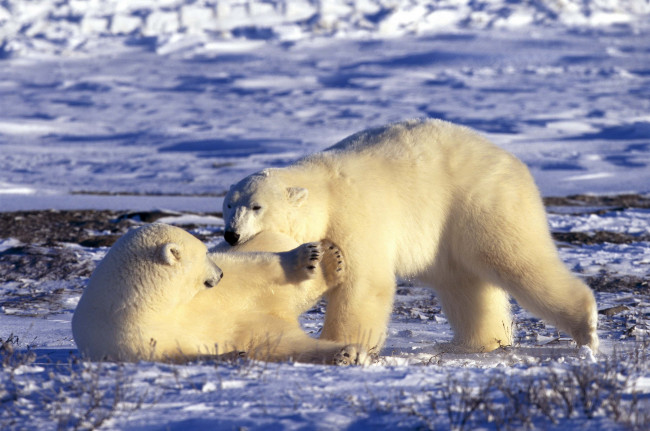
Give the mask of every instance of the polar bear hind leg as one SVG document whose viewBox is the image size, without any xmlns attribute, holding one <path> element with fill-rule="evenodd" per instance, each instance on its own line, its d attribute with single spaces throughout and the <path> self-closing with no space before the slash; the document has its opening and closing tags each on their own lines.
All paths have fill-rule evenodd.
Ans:
<svg viewBox="0 0 650 431">
<path fill-rule="evenodd" d="M 580 345 L 588 345 L 594 352 L 598 349 L 597 324 L 597 308 L 594 296 L 590 288 L 569 272 L 560 259 L 547 227 L 541 207 L 536 213 L 532 210 L 528 212 L 528 225 L 526 229 L 512 228 L 481 242 L 477 249 L 473 261 L 477 263 L 475 272 L 485 280 L 502 287 L 516 299 L 519 304 L 534 314 L 554 325 L 560 330 L 565 331 Z"/>
<path fill-rule="evenodd" d="M 496 276 L 501 279 L 501 283 L 523 307 L 554 325 L 560 330 L 565 331 L 575 340 L 578 345 L 586 345 L 596 352 L 598 348 L 597 323 L 597 308 L 593 294 L 588 286 L 571 274 L 559 259 L 553 256 L 536 256 L 534 261 L 532 255 L 530 260 L 509 265 L 495 268 Z"/>
<path fill-rule="evenodd" d="M 486 352 L 512 344 L 512 322 L 511 318 L 509 296 L 502 288 L 485 282 L 467 270 L 461 268 L 456 265 L 447 261 L 439 263 L 438 267 L 445 267 L 442 271 L 432 271 L 430 277 L 421 278 L 436 289 L 436 295 L 441 304 L 443 312 L 450 324 L 454 333 L 453 343 L 442 343 L 437 346 L 438 350 L 446 352 Z"/>
</svg>

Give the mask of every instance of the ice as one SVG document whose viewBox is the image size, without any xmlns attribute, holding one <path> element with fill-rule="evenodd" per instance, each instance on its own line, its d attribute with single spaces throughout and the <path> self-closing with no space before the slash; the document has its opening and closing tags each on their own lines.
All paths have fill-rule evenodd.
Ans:
<svg viewBox="0 0 650 431">
<path fill-rule="evenodd" d="M 161 34 L 172 34 L 177 32 L 180 28 L 179 15 L 177 12 L 172 12 L 156 11 L 151 13 L 147 16 L 146 23 L 143 32 L 144 35 L 149 36 L 157 36 Z"/>
<path fill-rule="evenodd" d="M 180 25 L 189 33 L 195 33 L 200 34 L 205 30 L 217 30 L 217 25 L 214 8 L 192 5 L 186 5 L 181 8 L 180 15 Z"/>
<path fill-rule="evenodd" d="M 164 217 L 156 221 L 158 222 L 175 225 L 202 225 L 223 226 L 224 222 L 222 218 L 211 216 L 207 216 L 189 215 L 185 214 L 185 215 L 174 216 Z"/>
<path fill-rule="evenodd" d="M 583 2 L 578 0 L 522 2 L 495 1 L 487 2 L 437 0 L 432 2 L 423 0 L 407 1 L 366 0 L 360 1 L 328 0 L 233 0 L 186 2 L 178 0 L 162 1 L 142 0 L 130 1 L 99 0 L 91 2 L 68 0 L 57 2 L 46 0 L 25 2 L 20 0 L 7 0 L 0 11 L 1 38 L 13 52 L 41 51 L 50 49 L 83 48 L 89 40 L 105 33 L 109 22 L 112 34 L 181 35 L 207 35 L 215 31 L 255 38 L 264 35 L 292 40 L 325 33 L 340 36 L 358 35 L 392 37 L 408 34 L 445 30 L 453 27 L 474 28 L 522 28 L 526 26 L 551 26 L 555 25 L 600 27 L 616 25 L 635 25 L 643 22 L 650 10 L 648 3 L 643 0 L 627 0 L 614 4 L 598 1 Z M 37 35 L 55 43 L 44 45 L 36 44 L 29 40 Z M 57 17 L 56 22 L 49 21 L 49 17 Z"/>
<path fill-rule="evenodd" d="M 15 195 L 32 195 L 38 192 L 33 188 L 25 186 L 13 185 L 12 184 L 0 183 L 0 194 Z"/>
<path fill-rule="evenodd" d="M 113 16 L 111 20 L 111 25 L 110 30 L 112 34 L 120 35 L 129 34 L 139 30 L 142 25 L 142 20 L 140 17 L 118 13 Z M 97 29 L 85 27 L 84 28 L 93 32 Z M 97 22 L 97 18 L 90 18 L 96 20 Z"/>
<path fill-rule="evenodd" d="M 565 215 L 553 214 L 549 214 L 549 222 L 552 230 L 563 232 L 585 232 L 604 231 L 628 234 L 633 236 L 650 235 L 650 210 L 638 209 L 631 209 L 624 211 L 618 211 L 606 212 L 602 214 L 576 215 L 569 216 Z"/>
<path fill-rule="evenodd" d="M 647 279 L 650 268 L 650 242 L 640 242 L 633 244 L 599 244 L 583 246 L 579 248 L 560 248 L 560 255 L 563 261 L 574 271 L 589 276 L 605 273 L 634 276 L 643 279 Z"/>
</svg>

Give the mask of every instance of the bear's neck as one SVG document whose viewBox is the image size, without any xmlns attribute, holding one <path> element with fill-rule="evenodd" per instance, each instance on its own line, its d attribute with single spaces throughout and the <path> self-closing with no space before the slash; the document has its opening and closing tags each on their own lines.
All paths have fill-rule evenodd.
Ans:
<svg viewBox="0 0 650 431">
<path fill-rule="evenodd" d="M 300 243 L 315 241 L 323 238 L 327 229 L 328 222 L 330 191 L 331 183 L 325 179 L 329 176 L 324 168 L 317 165 L 304 166 L 303 164 L 298 164 L 285 169 L 283 181 L 288 187 L 299 187 L 306 188 L 309 194 L 305 202 L 292 210 L 288 226 L 289 231 L 286 233 Z M 323 170 L 323 172 L 315 172 L 315 170 Z"/>
</svg>

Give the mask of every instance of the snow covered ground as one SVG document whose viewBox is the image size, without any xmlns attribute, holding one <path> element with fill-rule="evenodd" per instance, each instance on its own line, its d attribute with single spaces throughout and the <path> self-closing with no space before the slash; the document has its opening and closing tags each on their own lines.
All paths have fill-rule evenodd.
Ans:
<svg viewBox="0 0 650 431">
<path fill-rule="evenodd" d="M 79 208 L 147 211 L 158 207 L 185 212 L 219 212 L 226 187 L 248 173 L 269 166 L 281 166 L 302 155 L 327 146 L 360 129 L 412 117 L 440 117 L 476 128 L 528 164 L 544 195 L 650 193 L 650 3 L 645 0 L 408 0 L 195 0 L 0 0 L 0 212 Z M 549 222 L 554 233 L 576 235 L 582 242 L 559 242 L 562 259 L 598 290 L 603 350 L 596 360 L 574 348 L 553 329 L 517 308 L 517 345 L 499 352 L 473 355 L 437 354 L 433 344 L 451 338 L 449 327 L 426 288 L 400 283 L 388 344 L 379 363 L 367 368 L 344 369 L 314 365 L 219 362 L 178 366 L 162 364 L 92 364 L 79 361 L 71 338 L 70 319 L 85 279 L 81 277 L 0 280 L 0 359 L 0 429 L 96 428 L 145 430 L 164 429 L 369 429 L 438 429 L 569 428 L 647 429 L 650 419 L 650 374 L 648 367 L 650 248 L 650 209 L 643 205 L 612 206 L 601 204 L 550 205 Z M 105 247 L 42 243 L 32 244 L 44 253 L 67 253 L 90 267 L 106 253 Z M 214 233 L 208 244 L 216 245 L 220 220 L 190 218 L 196 234 Z M 322 321 L 322 305 L 302 317 L 306 330 L 317 332 Z M 0 238 L 0 260 L 26 245 L 15 239 Z M 609 242 L 596 239 L 608 232 Z M 174 222 L 188 223 L 188 215 Z"/>
</svg>

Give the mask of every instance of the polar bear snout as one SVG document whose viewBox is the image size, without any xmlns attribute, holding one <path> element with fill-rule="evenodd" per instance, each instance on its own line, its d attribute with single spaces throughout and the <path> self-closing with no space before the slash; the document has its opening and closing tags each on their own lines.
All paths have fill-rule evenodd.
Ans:
<svg viewBox="0 0 650 431">
<path fill-rule="evenodd" d="M 215 277 L 211 277 L 205 280 L 204 283 L 205 287 L 210 288 L 216 286 L 223 277 L 223 273 L 219 273 L 219 275 Z"/>
<path fill-rule="evenodd" d="M 220 282 L 223 277 L 223 272 L 212 260 L 208 258 L 209 265 L 211 269 L 210 273 L 206 277 L 203 285 L 207 288 L 211 288 L 215 286 Z"/>
<path fill-rule="evenodd" d="M 236 245 L 240 239 L 240 235 L 237 233 L 231 230 L 227 230 L 224 234 L 224 239 L 232 246 Z"/>
</svg>

